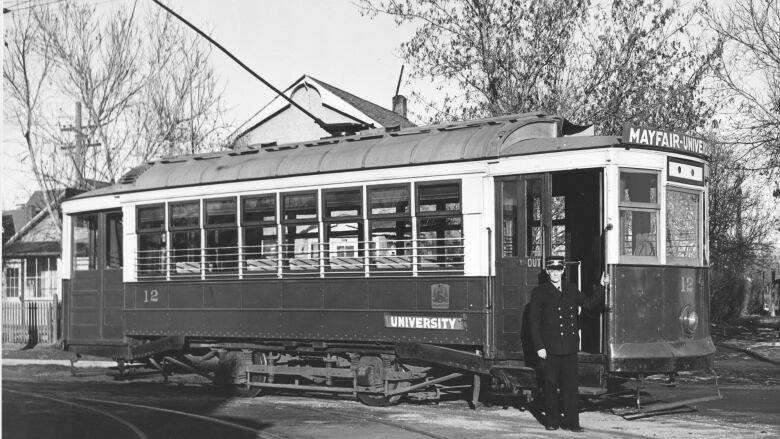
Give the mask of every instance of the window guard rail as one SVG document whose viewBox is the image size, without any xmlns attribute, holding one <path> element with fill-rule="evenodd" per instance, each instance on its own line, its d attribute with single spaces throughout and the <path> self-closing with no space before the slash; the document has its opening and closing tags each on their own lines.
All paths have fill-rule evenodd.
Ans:
<svg viewBox="0 0 780 439">
<path fill-rule="evenodd" d="M 391 274 L 421 275 L 432 274 L 464 274 L 464 251 L 463 238 L 431 238 L 371 241 L 339 241 L 337 236 L 330 243 L 310 242 L 176 249 L 137 250 L 136 255 L 136 272 L 138 280 L 190 278 L 234 278 L 314 276 L 325 277 L 344 274 L 369 276 Z"/>
</svg>

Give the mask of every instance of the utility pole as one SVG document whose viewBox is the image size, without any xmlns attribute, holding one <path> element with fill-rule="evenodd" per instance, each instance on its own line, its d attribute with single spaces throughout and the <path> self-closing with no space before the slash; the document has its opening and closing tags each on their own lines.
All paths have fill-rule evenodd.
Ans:
<svg viewBox="0 0 780 439">
<path fill-rule="evenodd" d="M 85 148 L 101 145 L 98 143 L 93 143 L 85 144 L 84 139 L 83 128 L 92 129 L 95 127 L 89 124 L 86 128 L 82 126 L 82 103 L 77 101 L 75 104 L 75 121 L 74 126 L 66 127 L 62 128 L 62 131 L 73 131 L 75 138 L 74 146 L 63 147 L 63 149 L 69 150 L 74 165 L 76 185 L 77 189 L 87 189 L 85 174 L 84 176 L 86 163 Z"/>
</svg>

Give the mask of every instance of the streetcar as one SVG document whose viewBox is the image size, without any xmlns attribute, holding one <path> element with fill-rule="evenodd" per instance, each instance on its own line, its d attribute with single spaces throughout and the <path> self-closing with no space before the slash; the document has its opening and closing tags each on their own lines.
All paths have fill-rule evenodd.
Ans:
<svg viewBox="0 0 780 439">
<path fill-rule="evenodd" d="M 583 389 L 607 389 L 611 383 L 663 373 L 671 377 L 683 371 L 712 371 L 715 348 L 709 330 L 707 184 L 709 172 L 705 142 L 693 136 L 631 123 L 614 136 L 594 136 L 591 129 L 545 113 L 529 113 L 403 129 L 391 127 L 297 143 L 249 145 L 236 150 L 160 159 L 135 168 L 114 185 L 75 196 L 63 203 L 64 346 L 71 352 L 116 358 L 120 365 L 142 364 L 166 374 L 181 370 L 199 373 L 246 396 L 277 389 L 348 394 L 369 405 L 383 405 L 407 398 L 431 399 L 464 387 L 473 402 L 487 391 L 531 400 L 538 386 L 538 360 L 528 338 L 526 309 L 532 289 L 542 281 L 545 256 L 564 256 L 568 279 L 590 296 L 604 271 L 610 276 L 605 314 L 581 316 L 580 383 Z"/>
</svg>

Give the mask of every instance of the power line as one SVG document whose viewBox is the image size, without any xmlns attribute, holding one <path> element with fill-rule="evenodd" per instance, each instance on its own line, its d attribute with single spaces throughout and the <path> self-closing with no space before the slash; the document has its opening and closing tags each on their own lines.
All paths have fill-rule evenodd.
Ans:
<svg viewBox="0 0 780 439">
<path fill-rule="evenodd" d="M 16 4 L 12 6 L 7 7 L 3 7 L 3 14 L 22 11 L 32 9 L 32 8 L 46 6 L 67 1 L 68 0 L 54 0 L 43 3 L 35 3 L 35 0 L 27 0 L 25 1 L 20 1 Z M 116 2 L 122 0 L 106 0 L 93 3 L 93 6 Z"/>
<path fill-rule="evenodd" d="M 30 9 L 37 7 L 45 6 L 53 4 L 60 3 L 64 2 L 66 0 L 54 0 L 48 2 L 35 4 L 31 1 L 28 3 L 33 3 L 29 5 L 24 7 L 13 7 L 13 9 L 4 7 L 3 10 L 3 14 L 13 12 L 17 12 Z"/>
</svg>

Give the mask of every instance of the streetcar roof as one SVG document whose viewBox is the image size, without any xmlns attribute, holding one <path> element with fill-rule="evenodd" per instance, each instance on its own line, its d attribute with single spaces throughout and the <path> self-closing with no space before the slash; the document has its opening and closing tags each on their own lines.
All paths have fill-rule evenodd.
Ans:
<svg viewBox="0 0 780 439">
<path fill-rule="evenodd" d="M 560 117 L 539 113 L 525 113 L 484 119 L 402 129 L 388 129 L 374 130 L 351 136 L 337 137 L 279 145 L 273 144 L 252 145 L 233 150 L 161 159 L 137 167 L 123 176 L 117 184 L 78 195 L 74 199 L 105 195 L 182 187 L 315 174 L 489 159 L 513 156 L 594 148 L 619 144 L 619 138 L 614 136 L 585 136 L 563 137 L 572 125 Z"/>
</svg>

